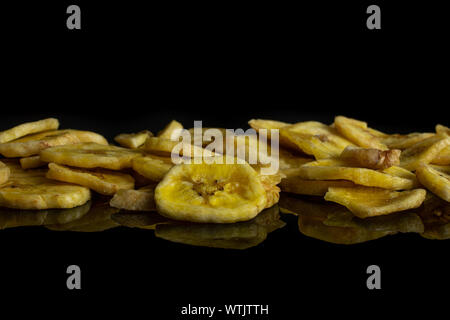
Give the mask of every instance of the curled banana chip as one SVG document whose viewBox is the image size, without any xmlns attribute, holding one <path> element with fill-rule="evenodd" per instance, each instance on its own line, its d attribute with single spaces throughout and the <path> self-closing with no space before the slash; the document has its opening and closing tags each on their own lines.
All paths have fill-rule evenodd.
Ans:
<svg viewBox="0 0 450 320">
<path fill-rule="evenodd" d="M 81 143 L 95 143 L 103 145 L 108 145 L 108 141 L 101 135 L 97 133 L 89 131 L 84 131 L 72 129 L 66 129 L 64 130 L 60 130 L 57 132 L 64 133 L 68 133 L 72 134 L 78 138 Z"/>
<path fill-rule="evenodd" d="M 443 165 L 450 165 L 450 146 L 448 146 L 442 150 L 431 162 L 434 164 Z"/>
<path fill-rule="evenodd" d="M 110 203 L 111 206 L 116 208 L 133 211 L 156 211 L 156 207 L 154 199 L 154 192 L 155 186 L 151 185 L 138 189 L 140 190 L 130 190 L 122 189 L 117 192 L 111 200 Z"/>
<path fill-rule="evenodd" d="M 20 138 L 28 135 L 40 132 L 54 130 L 58 129 L 59 125 L 59 121 L 54 118 L 49 118 L 47 119 L 41 120 L 33 122 L 25 123 L 12 128 L 5 131 L 0 132 L 0 144 L 9 142 Z"/>
<path fill-rule="evenodd" d="M 412 147 L 413 145 L 433 136 L 433 133 L 412 133 L 408 134 L 393 134 L 385 136 L 381 140 L 388 148 L 393 149 L 399 149 L 401 150 Z"/>
<path fill-rule="evenodd" d="M 155 190 L 155 200 L 158 212 L 172 219 L 196 222 L 227 223 L 250 220 L 258 214 L 267 204 L 266 191 L 256 171 L 246 163 L 238 164 L 234 158 L 229 161 L 223 157 L 216 157 L 211 161 L 198 163 L 175 165 L 164 177 Z"/>
<path fill-rule="evenodd" d="M 132 160 L 137 157 L 143 154 L 141 150 L 134 150 L 108 145 L 104 145 L 93 143 L 83 143 L 71 145 L 60 146 L 49 148 L 41 151 L 40 156 L 42 161 L 82 168 L 96 168 L 96 167 L 114 170 L 119 170 L 132 167 Z"/>
<path fill-rule="evenodd" d="M 57 131 L 47 131 L 23 137 L 4 144 L 0 144 L 0 153 L 6 157 L 26 157 L 39 154 L 40 151 L 53 146 L 76 144 L 80 142 L 79 138 L 75 135 L 73 133 Z"/>
<path fill-rule="evenodd" d="M 436 132 L 436 133 L 440 134 L 440 133 L 449 135 L 450 137 L 450 128 L 440 124 L 437 124 L 435 128 Z"/>
<path fill-rule="evenodd" d="M 7 182 L 10 176 L 10 171 L 9 167 L 7 167 L 4 163 L 0 161 L 0 188 L 1 186 L 1 185 Z"/>
<path fill-rule="evenodd" d="M 353 182 L 345 180 L 307 180 L 296 177 L 291 177 L 282 180 L 280 185 L 281 189 L 285 192 L 293 193 L 303 195 L 324 196 L 330 187 L 352 187 L 356 186 Z"/>
<path fill-rule="evenodd" d="M 346 207 L 355 215 L 360 218 L 364 218 L 389 214 L 395 212 L 416 208 L 420 206 L 424 200 L 426 195 L 426 190 L 422 189 L 416 189 L 408 191 L 393 191 L 376 188 L 360 187 L 355 188 L 329 188 L 329 189 L 325 196 L 325 200 L 338 203 Z"/>
<path fill-rule="evenodd" d="M 46 175 L 47 178 L 64 182 L 67 182 L 83 186 L 91 189 L 103 195 L 113 195 L 121 189 L 134 189 L 134 180 L 132 176 L 123 173 L 98 169 L 94 170 L 88 170 L 63 166 L 53 163 L 48 164 L 49 170 Z"/>
<path fill-rule="evenodd" d="M 341 116 L 337 116 L 334 121 L 334 125 L 337 131 L 343 136 L 358 146 L 366 148 L 373 148 L 381 150 L 387 150 L 388 148 L 385 144 L 381 142 L 381 138 L 385 136 L 385 134 L 375 130 L 368 127 L 366 122 L 364 122 L 357 120 Z"/>
<path fill-rule="evenodd" d="M 65 224 L 79 219 L 89 211 L 91 206 L 91 200 L 86 203 L 87 204 L 69 209 L 59 209 L 37 210 L 23 210 L 0 208 L 0 229 L 12 228 L 26 226 L 38 226 L 50 224 Z"/>
<path fill-rule="evenodd" d="M 401 164 L 402 167 L 412 171 L 416 169 L 419 165 L 423 164 L 427 164 L 433 161 L 439 154 L 443 150 L 450 145 L 450 137 L 444 134 L 437 134 L 433 136 L 424 140 L 403 151 L 400 158 Z"/>
<path fill-rule="evenodd" d="M 160 182 L 166 174 L 173 166 L 171 159 L 169 158 L 160 157 L 151 155 L 148 155 L 144 157 L 138 157 L 133 160 L 132 164 L 132 168 L 141 175 L 153 181 Z"/>
<path fill-rule="evenodd" d="M 343 160 L 353 166 L 364 168 L 377 169 L 385 169 L 394 166 L 398 166 L 400 163 L 400 159 L 401 150 L 382 150 L 370 148 L 362 148 L 349 146 L 344 149 L 339 158 Z"/>
<path fill-rule="evenodd" d="M 429 190 L 444 200 L 450 203 L 450 175 L 444 172 L 439 171 L 428 165 L 422 165 L 417 168 L 416 173 L 418 180 Z"/>
<path fill-rule="evenodd" d="M 311 121 L 306 122 L 302 122 L 289 126 L 284 127 L 280 129 L 280 138 L 287 139 L 293 144 L 297 146 L 297 150 L 301 151 L 307 154 L 312 155 L 317 159 L 330 158 L 339 156 L 346 146 L 353 144 L 350 141 L 339 135 L 335 128 L 326 125 L 319 122 Z"/>
<path fill-rule="evenodd" d="M 173 140 L 177 141 L 181 135 L 181 133 L 183 129 L 183 125 L 175 120 L 172 120 L 163 130 L 159 132 L 157 136 L 160 138 L 165 139 Z"/>
<path fill-rule="evenodd" d="M 8 161 L 7 164 L 11 171 L 11 176 L 7 183 L 0 187 L 0 206 L 17 209 L 31 210 L 72 208 L 83 205 L 90 200 L 91 194 L 89 189 L 84 187 L 55 181 L 45 178 L 46 170 L 38 169 L 24 171 L 16 162 Z"/>
<path fill-rule="evenodd" d="M 262 174 L 261 170 L 263 166 L 259 165 L 251 165 L 253 169 L 257 172 L 259 177 L 266 192 L 267 203 L 265 207 L 267 208 L 271 207 L 279 201 L 280 195 L 280 189 L 277 185 L 281 182 L 282 176 L 279 172 L 270 175 Z"/>
<path fill-rule="evenodd" d="M 39 155 L 35 155 L 37 156 L 34 156 L 22 158 L 19 161 L 22 168 L 23 169 L 32 169 L 42 167 L 47 165 L 47 163 L 41 160 Z"/>
<path fill-rule="evenodd" d="M 358 185 L 372 187 L 376 187 L 394 190 L 404 190 L 411 189 L 417 186 L 417 181 L 413 174 L 404 169 L 393 166 L 383 171 L 378 171 L 365 168 L 347 167 L 345 163 L 339 160 L 329 159 L 324 159 L 308 163 L 297 169 L 292 174 L 302 179 L 311 180 L 348 180 Z"/>
<path fill-rule="evenodd" d="M 147 130 L 146 130 L 136 133 L 126 133 L 120 134 L 113 139 L 117 142 L 117 143 L 123 147 L 134 149 L 138 148 L 144 144 L 148 137 L 152 137 L 153 135 L 154 134 Z"/>
</svg>

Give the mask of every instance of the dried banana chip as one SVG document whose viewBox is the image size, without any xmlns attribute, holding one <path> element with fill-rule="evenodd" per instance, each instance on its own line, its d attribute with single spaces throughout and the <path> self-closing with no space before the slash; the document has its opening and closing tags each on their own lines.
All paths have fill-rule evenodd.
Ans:
<svg viewBox="0 0 450 320">
<path fill-rule="evenodd" d="M 302 167 L 295 169 L 295 173 L 290 173 L 290 175 L 295 175 L 301 179 L 312 180 L 347 180 L 362 186 L 375 187 L 394 190 L 404 190 L 411 189 L 417 186 L 417 181 L 412 173 L 408 173 L 408 171 L 394 166 L 384 170 L 385 171 L 378 171 L 364 168 L 348 167 L 345 166 L 346 164 L 340 160 L 327 159 L 323 159 L 303 165 Z"/>
<path fill-rule="evenodd" d="M 228 160 L 223 157 L 218 157 L 213 161 L 203 162 L 199 164 L 183 164 L 175 166 L 166 174 L 155 190 L 155 199 L 158 212 L 172 219 L 196 222 L 227 223 L 250 220 L 258 214 L 267 204 L 266 191 L 256 171 L 248 163 L 237 164 L 235 159 Z"/>
<path fill-rule="evenodd" d="M 114 195 L 119 189 L 134 189 L 134 180 L 132 176 L 123 173 L 98 169 L 94 170 L 88 170 L 63 166 L 53 163 L 48 164 L 49 170 L 46 176 L 49 179 L 72 183 L 86 187 L 104 195 Z"/>
<path fill-rule="evenodd" d="M 159 132 L 157 136 L 160 138 L 165 139 L 173 140 L 177 141 L 181 135 L 183 129 L 183 125 L 175 120 L 172 120 L 163 130 Z"/>
<path fill-rule="evenodd" d="M 123 226 L 127 227 L 143 229 L 147 229 L 154 230 L 158 224 L 175 223 L 175 221 L 169 219 L 163 216 L 162 216 L 155 212 L 137 212 L 125 211 L 121 211 L 110 216 L 113 220 Z"/>
<path fill-rule="evenodd" d="M 111 200 L 110 203 L 111 206 L 116 208 L 133 211 L 156 211 L 156 207 L 154 199 L 154 190 L 156 186 L 152 185 L 141 188 L 138 190 L 127 190 L 123 189 L 118 191 Z"/>
<path fill-rule="evenodd" d="M 227 129 L 221 128 L 210 128 L 203 127 L 199 128 L 191 128 L 188 130 L 192 140 L 191 141 L 193 145 L 195 141 L 201 141 L 202 143 L 202 147 L 205 147 L 214 142 L 220 137 L 222 138 L 221 141 L 222 145 L 225 145 L 226 141 L 227 131 Z"/>
<path fill-rule="evenodd" d="M 32 169 L 42 167 L 47 165 L 47 163 L 41 160 L 39 155 L 35 155 L 37 156 L 34 156 L 22 158 L 19 160 L 21 165 L 22 169 Z"/>
<path fill-rule="evenodd" d="M 400 165 L 405 168 L 412 171 L 416 169 L 420 164 L 428 164 L 436 158 L 441 151 L 445 148 L 450 145 L 450 137 L 444 134 L 436 134 L 436 135 L 426 139 L 416 144 L 411 147 L 404 150 L 401 155 L 400 159 L 401 163 Z"/>
<path fill-rule="evenodd" d="M 360 187 L 355 188 L 329 188 L 329 189 L 325 196 L 325 200 L 338 203 L 346 207 L 355 215 L 360 218 L 364 218 L 388 214 L 396 212 L 419 207 L 425 199 L 426 194 L 426 190 L 422 189 L 416 189 L 408 191 L 393 191 L 376 188 Z"/>
<path fill-rule="evenodd" d="M 158 137 L 149 137 L 146 141 L 142 149 L 152 154 L 157 155 L 164 157 L 171 157 L 172 153 L 173 152 L 179 155 L 190 157 L 207 157 L 212 156 L 215 154 L 208 150 L 198 146 L 183 142 L 176 141 Z"/>
<path fill-rule="evenodd" d="M 0 144 L 9 142 L 28 135 L 40 132 L 54 130 L 58 129 L 59 125 L 59 120 L 52 118 L 41 120 L 33 122 L 25 123 L 12 128 L 5 131 L 0 132 Z"/>
<path fill-rule="evenodd" d="M 7 167 L 4 163 L 0 161 L 0 188 L 1 186 L 1 185 L 7 182 L 10 176 L 10 171 L 9 167 Z"/>
<path fill-rule="evenodd" d="M 278 154 L 279 162 L 279 170 L 284 170 L 288 169 L 297 168 L 304 164 L 309 162 L 314 161 L 314 159 L 305 157 L 306 156 L 295 155 L 289 151 L 285 149 L 280 149 Z"/>
<path fill-rule="evenodd" d="M 292 193 L 303 195 L 324 196 L 328 190 L 329 187 L 352 187 L 356 186 L 353 182 L 345 180 L 307 180 L 296 177 L 291 177 L 282 180 L 280 186 L 282 191 Z"/>
<path fill-rule="evenodd" d="M 450 137 L 450 128 L 443 125 L 438 124 L 435 128 L 436 132 L 436 133 L 440 134 L 440 133 L 449 135 Z"/>
<path fill-rule="evenodd" d="M 65 133 L 65 132 L 70 133 L 74 135 L 78 138 L 81 143 L 95 143 L 103 145 L 108 145 L 108 142 L 105 137 L 97 133 L 89 131 L 84 131 L 72 129 L 67 129 L 63 130 L 59 130 L 58 132 Z"/>
<path fill-rule="evenodd" d="M 422 165 L 417 168 L 416 173 L 417 177 L 421 184 L 422 184 L 429 190 L 444 200 L 450 203 L 450 175 L 445 173 L 446 172 L 439 171 L 428 165 Z"/>
<path fill-rule="evenodd" d="M 349 146 L 344 149 L 339 158 L 344 161 L 348 163 L 352 166 L 364 168 L 375 169 L 384 169 L 388 168 L 392 166 L 398 166 L 400 163 L 400 158 L 401 150 L 382 150 L 370 148 L 364 148 Z"/>
<path fill-rule="evenodd" d="M 450 165 L 438 165 L 430 164 L 432 165 L 427 165 L 434 169 L 440 172 L 442 172 L 448 175 L 450 175 Z"/>
<path fill-rule="evenodd" d="M 34 210 L 58 208 L 72 208 L 83 205 L 90 200 L 91 194 L 89 189 L 84 187 L 50 180 L 45 177 L 46 170 L 40 169 L 29 170 L 25 171 L 16 162 L 8 161 L 7 164 L 11 171 L 11 176 L 7 183 L 0 187 L 0 206 L 11 208 L 29 210 Z"/>
<path fill-rule="evenodd" d="M 268 139 L 271 139 L 271 130 L 278 130 L 285 127 L 292 125 L 293 124 L 278 121 L 270 120 L 256 119 L 252 119 L 248 122 L 249 126 L 258 132 L 258 134 L 267 136 Z M 279 134 L 279 146 L 281 146 L 292 150 L 296 150 L 298 149 L 297 145 L 292 142 L 287 138 Z M 266 130 L 260 130 L 264 128 Z"/>
<path fill-rule="evenodd" d="M 87 204 L 69 209 L 59 209 L 37 210 L 23 210 L 0 208 L 0 229 L 12 228 L 26 226 L 38 226 L 50 224 L 62 224 L 71 222 L 79 219 L 89 211 L 91 206 L 91 200 L 86 203 Z"/>
<path fill-rule="evenodd" d="M 138 157 L 133 160 L 132 164 L 132 168 L 141 175 L 153 181 L 157 181 L 157 182 L 161 181 L 168 171 L 172 168 L 174 164 L 172 162 L 170 158 L 166 158 L 149 155 L 143 157 Z"/>
<path fill-rule="evenodd" d="M 290 126 L 284 127 L 280 129 L 280 137 L 288 140 L 297 146 L 297 149 L 307 154 L 312 155 L 317 159 L 330 158 L 339 156 L 346 146 L 353 144 L 351 142 L 339 135 L 336 129 L 319 122 L 311 121 L 306 122 L 301 122 Z"/>
<path fill-rule="evenodd" d="M 443 165 L 450 165 L 450 146 L 448 146 L 442 150 L 431 162 L 434 164 Z"/>
<path fill-rule="evenodd" d="M 337 131 L 343 136 L 358 146 L 366 148 L 373 148 L 381 150 L 387 150 L 388 148 L 385 144 L 381 142 L 381 138 L 385 136 L 385 134 L 375 130 L 368 127 L 366 122 L 364 122 L 357 120 L 341 116 L 337 116 L 335 119 L 334 124 Z"/>
<path fill-rule="evenodd" d="M 132 160 L 137 157 L 143 154 L 141 150 L 134 150 L 108 145 L 109 146 L 93 143 L 83 143 L 71 145 L 60 146 L 49 148 L 41 151 L 40 156 L 42 161 L 83 168 L 95 168 L 97 167 L 114 170 L 119 170 L 132 167 Z"/>
<path fill-rule="evenodd" d="M 4 144 L 0 144 L 0 153 L 6 157 L 27 157 L 39 154 L 40 151 L 53 146 L 76 144 L 80 142 L 79 138 L 72 133 L 61 131 L 47 131 L 23 137 Z"/>
<path fill-rule="evenodd" d="M 413 146 L 413 145 L 433 136 L 433 133 L 411 133 L 409 134 L 393 134 L 385 136 L 381 140 L 388 148 L 393 149 L 401 149 L 401 150 L 409 148 Z"/>
<path fill-rule="evenodd" d="M 136 133 L 125 133 L 117 135 L 114 139 L 117 143 L 123 147 L 134 149 L 138 148 L 144 144 L 148 137 L 153 137 L 153 135 L 150 131 L 146 130 Z"/>
<path fill-rule="evenodd" d="M 119 224 L 112 220 L 111 216 L 121 210 L 109 206 L 109 201 L 101 199 L 94 201 L 89 211 L 79 219 L 73 221 L 68 223 L 60 224 L 56 224 L 46 225 L 46 228 L 55 231 L 89 232 L 98 232 L 103 231 L 114 228 L 120 226 Z"/>
</svg>

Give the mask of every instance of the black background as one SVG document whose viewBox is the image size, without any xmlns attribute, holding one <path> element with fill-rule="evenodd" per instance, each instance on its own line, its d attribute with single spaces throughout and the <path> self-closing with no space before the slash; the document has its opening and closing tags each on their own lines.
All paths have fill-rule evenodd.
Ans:
<svg viewBox="0 0 450 320">
<path fill-rule="evenodd" d="M 62 127 L 95 130 L 110 138 L 119 133 L 148 129 L 158 131 L 170 120 L 177 119 L 190 128 L 197 119 L 208 127 L 245 128 L 249 118 L 269 118 L 287 121 L 318 120 L 331 123 L 335 115 L 341 114 L 367 121 L 372 127 L 389 132 L 433 131 L 436 123 L 448 124 L 448 34 L 442 2 L 380 1 L 353 3 L 349 1 L 313 1 L 304 3 L 218 2 L 171 2 L 145 5 L 126 1 L 45 1 L 21 2 L 1 6 L 2 54 L 2 96 L 0 128 L 6 128 L 21 122 L 52 116 L 60 118 Z M 289 218 L 288 232 L 276 231 L 260 246 L 242 252 L 182 246 L 154 238 L 151 232 L 121 228 L 94 234 L 58 233 L 36 228 L 5 230 L 0 233 L 2 252 L 0 260 L 2 302 L 16 312 L 59 317 L 66 314 L 182 319 L 178 313 L 182 304 L 271 304 L 271 318 L 301 317 L 311 311 L 315 316 L 338 315 L 362 317 L 414 314 L 420 310 L 439 314 L 448 286 L 447 241 L 426 241 L 415 235 L 398 235 L 348 247 L 321 242 L 300 235 L 294 218 Z M 78 292 L 67 291 L 65 268 L 70 264 L 80 264 L 83 275 L 83 289 Z M 382 291 L 370 291 L 365 287 L 366 267 L 377 263 L 382 269 Z M 368 4 L 379 4 L 382 11 L 382 30 L 366 30 L 366 9 Z M 66 30 L 66 10 L 68 4 L 79 4 L 82 11 L 82 30 Z M 16 302 L 21 308 L 11 307 Z"/>
</svg>

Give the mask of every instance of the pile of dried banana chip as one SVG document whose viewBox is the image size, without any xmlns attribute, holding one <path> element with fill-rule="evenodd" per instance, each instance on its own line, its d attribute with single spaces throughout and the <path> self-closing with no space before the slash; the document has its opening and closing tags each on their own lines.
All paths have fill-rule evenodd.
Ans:
<svg viewBox="0 0 450 320">
<path fill-rule="evenodd" d="M 110 144 L 103 136 L 93 132 L 69 129 L 59 130 L 59 120 L 51 118 L 19 125 L 0 133 L 0 183 L 0 207 L 27 210 L 74 208 L 86 204 L 94 192 L 110 198 L 109 205 L 114 208 L 136 211 L 156 211 L 169 219 L 205 223 L 232 223 L 251 220 L 266 208 L 270 208 L 279 201 L 280 191 L 322 198 L 339 206 L 359 219 L 391 214 L 425 206 L 424 202 L 441 201 L 438 207 L 444 209 L 427 211 L 428 220 L 447 218 L 450 195 L 450 129 L 441 125 L 436 125 L 436 133 L 387 134 L 368 127 L 367 123 L 337 115 L 333 124 L 329 125 L 314 121 L 301 122 L 293 124 L 269 120 L 250 120 L 249 125 L 261 135 L 266 134 L 266 145 L 262 146 L 264 140 L 236 135 L 232 144 L 224 143 L 225 152 L 219 153 L 207 147 L 208 140 L 203 137 L 204 144 L 182 141 L 191 148 L 179 148 L 183 125 L 174 120 L 156 135 L 147 130 L 136 133 L 126 133 L 116 136 L 115 141 L 119 146 Z M 267 163 L 242 161 L 228 162 L 227 148 L 236 148 L 240 139 L 245 139 L 244 155 L 248 156 L 250 149 L 270 150 L 270 131 L 261 129 L 279 129 L 279 151 L 276 155 L 279 171 L 268 175 L 262 173 Z M 221 159 L 225 163 L 205 161 L 212 158 Z M 180 157 L 175 161 L 171 156 L 176 150 Z M 201 161 L 187 161 L 201 154 Z M 215 128 L 224 134 L 225 129 Z"/>
</svg>

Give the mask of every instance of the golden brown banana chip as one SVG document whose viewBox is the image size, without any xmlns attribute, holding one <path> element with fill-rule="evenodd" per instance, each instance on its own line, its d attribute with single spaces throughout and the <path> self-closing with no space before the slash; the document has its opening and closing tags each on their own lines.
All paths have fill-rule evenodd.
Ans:
<svg viewBox="0 0 450 320">
<path fill-rule="evenodd" d="M 411 189 L 417 186 L 417 181 L 414 177 L 414 174 L 395 166 L 389 168 L 382 171 L 364 168 L 346 167 L 345 163 L 339 160 L 327 159 L 323 159 L 303 165 L 302 167 L 295 169 L 295 173 L 290 173 L 302 179 L 311 180 L 348 180 L 358 185 L 370 187 L 376 187 L 394 190 L 404 190 Z"/>
<path fill-rule="evenodd" d="M 155 212 L 143 212 L 125 211 L 121 211 L 110 216 L 113 220 L 123 226 L 128 227 L 134 228 L 154 230 L 158 224 L 176 223 L 174 221 L 162 216 Z"/>
<path fill-rule="evenodd" d="M 292 193 L 303 195 L 324 196 L 328 190 L 329 187 L 352 187 L 356 186 L 353 182 L 345 180 L 307 180 L 296 177 L 291 177 L 282 180 L 280 186 L 282 191 Z"/>
<path fill-rule="evenodd" d="M 444 165 L 450 165 L 450 146 L 448 146 L 442 150 L 432 161 L 433 164 Z"/>
<path fill-rule="evenodd" d="M 94 143 L 82 143 L 72 145 L 60 146 L 49 148 L 41 151 L 40 156 L 42 161 L 83 168 L 96 168 L 96 167 L 114 170 L 119 170 L 132 167 L 132 160 L 144 153 L 140 150 L 133 150 L 115 146 L 107 145 L 102 145 Z"/>
<path fill-rule="evenodd" d="M 41 120 L 33 122 L 25 123 L 12 128 L 5 131 L 0 132 L 0 144 L 9 142 L 28 135 L 40 132 L 54 130 L 58 129 L 59 125 L 59 120 L 52 118 Z"/>
<path fill-rule="evenodd" d="M 436 134 L 436 135 L 426 139 L 416 144 L 411 147 L 404 150 L 401 155 L 400 159 L 402 167 L 412 171 L 416 169 L 419 165 L 423 164 L 427 164 L 433 161 L 439 154 L 443 150 L 450 145 L 450 137 L 444 134 Z"/>
<path fill-rule="evenodd" d="M 47 163 L 41 160 L 39 155 L 35 155 L 37 156 L 32 156 L 19 159 L 22 169 L 32 169 L 42 167 L 47 165 Z"/>
<path fill-rule="evenodd" d="M 183 125 L 175 120 L 172 120 L 163 130 L 159 132 L 157 136 L 160 138 L 165 139 L 173 140 L 177 141 L 181 135 L 183 129 Z"/>
<path fill-rule="evenodd" d="M 4 144 L 0 144 L 0 153 L 6 157 L 26 157 L 39 154 L 40 151 L 53 146 L 76 144 L 80 142 L 79 138 L 72 133 L 63 131 L 47 131 L 23 137 Z"/>
<path fill-rule="evenodd" d="M 62 130 L 59 130 L 59 132 L 63 133 L 65 132 L 70 133 L 74 135 L 78 138 L 81 143 L 95 143 L 103 145 L 108 145 L 108 142 L 105 137 L 97 133 L 89 131 L 84 131 L 72 129 L 66 129 Z"/>
<path fill-rule="evenodd" d="M 388 168 L 392 166 L 398 166 L 400 163 L 400 159 L 401 150 L 382 150 L 370 148 L 364 148 L 349 146 L 344 149 L 339 158 L 348 163 L 352 166 L 364 168 L 375 169 L 384 169 Z"/>
<path fill-rule="evenodd" d="M 402 150 L 411 147 L 411 146 L 433 136 L 433 133 L 412 133 L 408 134 L 393 134 L 385 136 L 381 140 L 388 148 L 393 149 L 400 149 Z"/>
<path fill-rule="evenodd" d="M 91 194 L 89 189 L 84 187 L 50 180 L 45 177 L 46 169 L 23 170 L 16 162 L 8 161 L 7 164 L 11 171 L 11 176 L 7 183 L 0 187 L 0 206 L 17 209 L 32 210 L 59 208 L 73 208 L 84 204 L 90 200 Z"/>
<path fill-rule="evenodd" d="M 1 186 L 1 185 L 7 182 L 10 176 L 10 171 L 9 167 L 7 167 L 4 163 L 0 161 L 0 188 Z"/>
<path fill-rule="evenodd" d="M 440 124 L 437 124 L 435 128 L 437 134 L 441 133 L 446 134 L 450 136 L 450 128 Z"/>
<path fill-rule="evenodd" d="M 79 219 L 89 211 L 91 206 L 91 200 L 86 203 L 87 204 L 69 209 L 58 209 L 36 210 L 23 210 L 0 208 L 0 229 L 12 228 L 26 226 L 38 226 L 50 224 L 62 224 L 71 222 Z"/>
<path fill-rule="evenodd" d="M 143 157 L 138 157 L 133 159 L 132 166 L 133 170 L 134 170 L 141 175 L 153 181 L 157 182 L 162 180 L 165 175 L 173 166 L 172 162 L 170 158 L 166 158 L 150 155 Z"/>
<path fill-rule="evenodd" d="M 319 122 L 311 121 L 306 122 L 301 122 L 290 126 L 284 127 L 280 129 L 280 136 L 289 141 L 297 146 L 297 149 L 307 154 L 312 155 L 317 159 L 330 158 L 339 156 L 346 146 L 353 144 L 350 141 L 339 135 L 336 129 Z"/>
<path fill-rule="evenodd" d="M 430 164 L 432 165 L 427 165 L 434 169 L 440 172 L 442 172 L 448 175 L 450 175 L 450 165 L 438 165 Z"/>
<path fill-rule="evenodd" d="M 135 133 L 125 133 L 117 135 L 114 139 L 117 143 L 123 147 L 134 149 L 138 148 L 144 144 L 148 137 L 153 137 L 153 133 L 147 130 L 146 130 Z"/>
<path fill-rule="evenodd" d="M 134 189 L 134 180 L 132 176 L 123 173 L 98 169 L 94 170 L 88 170 L 64 166 L 53 163 L 48 164 L 49 170 L 46 176 L 47 178 L 64 182 L 67 182 L 83 186 L 91 189 L 103 195 L 113 195 L 120 189 Z"/>
<path fill-rule="evenodd" d="M 450 175 L 445 173 L 446 172 L 439 171 L 428 165 L 422 165 L 417 168 L 416 173 L 417 177 L 421 184 L 422 184 L 429 190 L 444 200 L 450 203 Z"/>
<path fill-rule="evenodd" d="M 337 131 L 343 136 L 358 146 L 366 148 L 373 148 L 381 150 L 387 150 L 388 148 L 385 144 L 381 142 L 381 138 L 385 136 L 385 134 L 375 130 L 368 127 L 366 122 L 364 122 L 357 120 L 341 116 L 337 116 L 335 119 L 334 124 Z"/>
<path fill-rule="evenodd" d="M 151 185 L 138 189 L 140 190 L 127 190 L 123 189 L 118 191 L 111 200 L 110 203 L 111 206 L 116 208 L 133 211 L 156 211 L 156 207 L 154 199 L 154 192 L 155 186 Z"/>
<path fill-rule="evenodd" d="M 60 224 L 53 224 L 44 226 L 48 229 L 55 231 L 89 232 L 98 232 L 103 231 L 117 227 L 121 226 L 110 218 L 112 215 L 120 211 L 119 209 L 115 208 L 109 206 L 109 201 L 101 199 L 97 199 L 99 200 L 94 201 L 89 211 L 79 219 L 73 221 L 68 223 Z"/>
<path fill-rule="evenodd" d="M 425 199 L 426 194 L 426 190 L 422 189 L 416 189 L 408 191 L 394 191 L 377 188 L 360 187 L 352 188 L 335 188 L 331 187 L 325 195 L 325 200 L 338 203 L 346 207 L 355 215 L 361 218 L 383 215 L 405 210 L 419 207 Z"/>
</svg>

